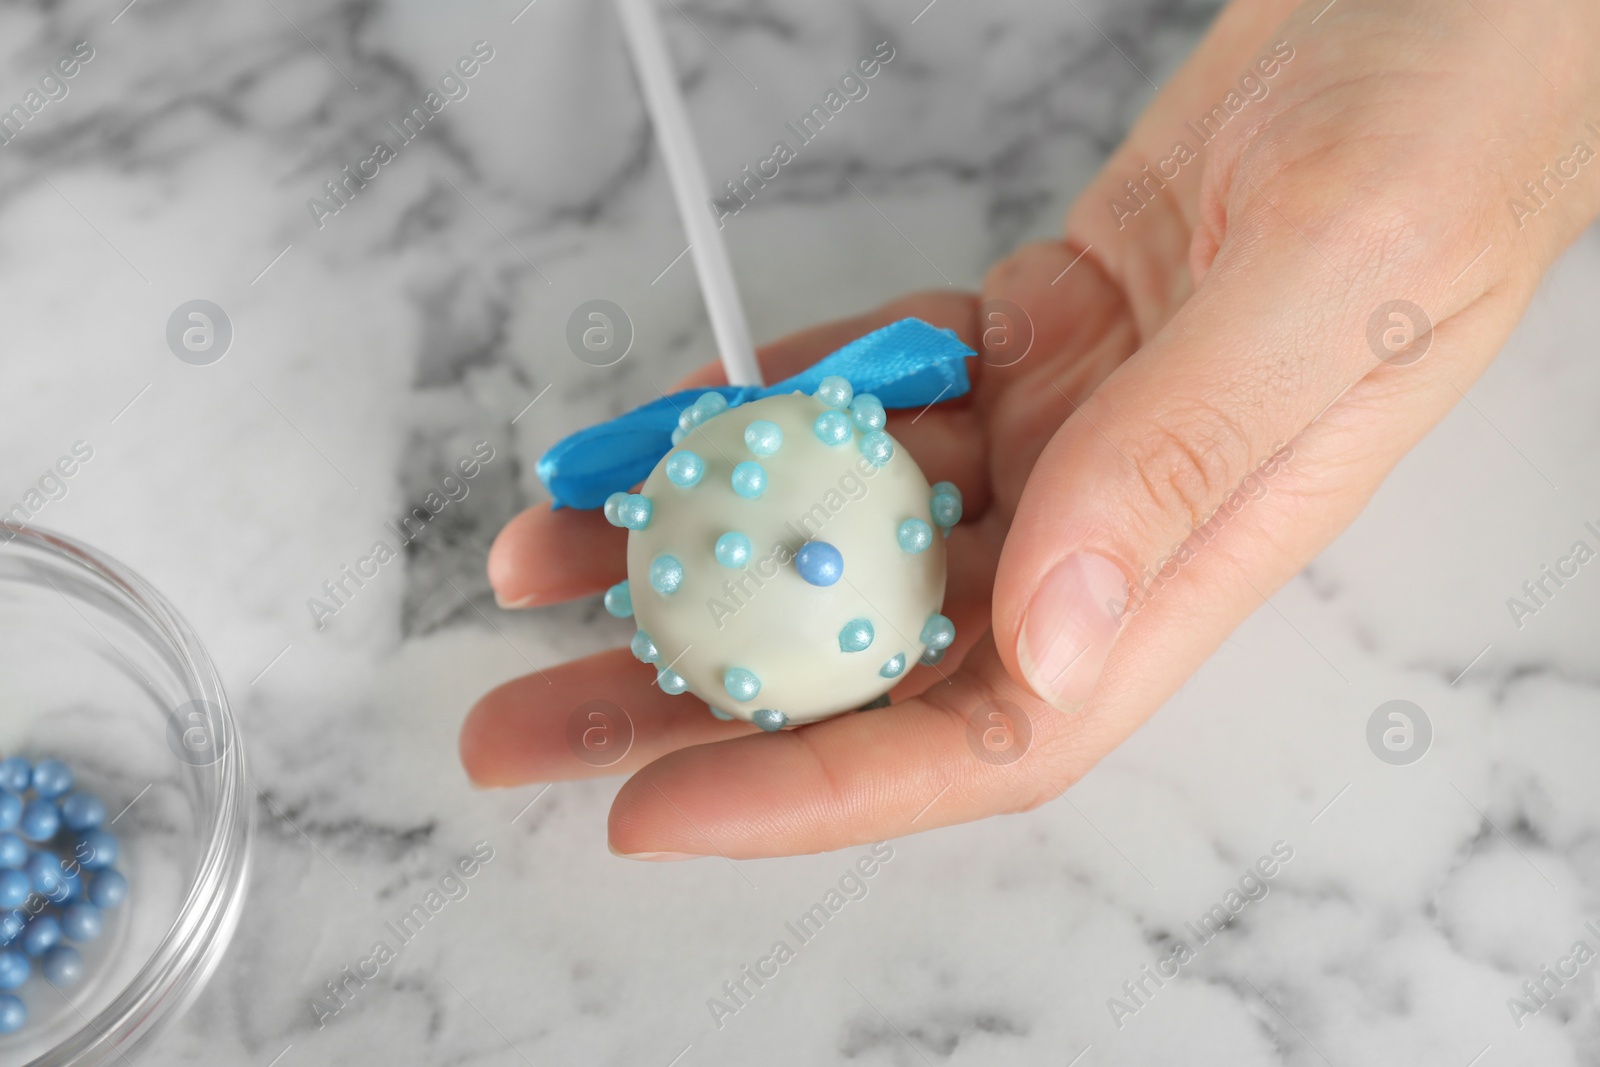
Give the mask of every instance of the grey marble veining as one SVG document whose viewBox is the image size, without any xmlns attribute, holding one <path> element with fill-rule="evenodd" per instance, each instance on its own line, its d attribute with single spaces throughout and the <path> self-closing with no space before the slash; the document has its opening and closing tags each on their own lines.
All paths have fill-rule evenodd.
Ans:
<svg viewBox="0 0 1600 1067">
<path fill-rule="evenodd" d="M 627 632 L 591 601 L 520 616 L 497 611 L 482 573 L 483 552 L 504 520 L 540 497 L 531 462 L 562 434 L 646 400 L 712 351 L 661 167 L 607 5 L 576 0 L 448 4 L 70 0 L 0 8 L 0 103 L 8 105 L 81 40 L 95 56 L 0 154 L 0 307 L 5 315 L 6 418 L 0 421 L 0 495 L 13 500 L 75 439 L 92 441 L 96 457 L 37 520 L 91 541 L 138 568 L 183 609 L 217 658 L 244 726 L 261 798 L 253 895 L 233 948 L 195 1008 L 143 1062 L 180 1064 L 1008 1064 L 1573 1065 L 1594 1063 L 1600 1026 L 1593 966 L 1517 1028 L 1506 1001 L 1569 952 L 1600 912 L 1599 573 L 1585 572 L 1518 629 L 1505 602 L 1600 517 L 1596 478 L 1600 243 L 1591 231 L 1560 264 L 1498 364 L 1393 476 L 1355 526 L 1239 630 L 1151 723 L 1065 797 L 1033 813 L 901 839 L 857 898 L 802 944 L 785 927 L 836 887 L 861 851 L 750 863 L 626 864 L 605 851 L 610 779 L 490 794 L 469 789 L 454 758 L 459 719 L 477 694 L 512 675 L 621 642 Z M 1207 24 L 1214 2 L 683 2 L 664 11 L 713 181 L 734 177 L 880 40 L 896 59 L 726 227 L 756 335 L 765 339 L 920 288 L 975 285 L 996 255 L 1055 230 L 1063 210 Z M 307 602 L 417 505 L 481 441 L 495 452 L 469 487 L 319 629 Z M 633 356 L 607 369 L 574 360 L 563 339 L 568 313 L 593 297 L 622 304 L 637 330 Z M 235 330 L 228 356 L 206 368 L 175 360 L 163 335 L 172 308 L 198 296 L 223 306 Z M 1390 767 L 1367 749 L 1367 717 L 1396 697 L 1426 708 L 1436 736 L 1421 763 Z M 403 144 L 394 128 L 480 40 L 494 54 L 418 135 Z M 1204 919 L 1278 843 L 1293 851 L 1230 927 L 1204 940 Z M 394 926 L 475 848 L 493 854 L 423 928 L 402 939 Z M 795 952 L 735 1013 L 715 1018 L 707 1002 L 784 938 Z M 395 156 L 321 225 L 308 203 L 382 141 Z M 343 979 L 383 941 L 398 951 L 363 985 Z M 1160 985 L 1148 978 L 1182 939 L 1194 956 Z"/>
</svg>

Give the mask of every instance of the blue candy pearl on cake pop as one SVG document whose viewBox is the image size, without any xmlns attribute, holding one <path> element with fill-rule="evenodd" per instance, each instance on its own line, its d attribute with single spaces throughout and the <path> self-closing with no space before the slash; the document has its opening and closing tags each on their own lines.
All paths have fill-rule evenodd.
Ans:
<svg viewBox="0 0 1600 1067">
<path fill-rule="evenodd" d="M 679 695 L 686 691 L 688 687 L 687 680 L 672 670 L 664 668 L 657 673 L 657 684 L 661 690 L 669 695 Z"/>
<path fill-rule="evenodd" d="M 623 581 L 609 588 L 604 595 L 604 605 L 608 613 L 615 617 L 624 618 L 633 615 L 633 607 L 630 588 L 627 581 Z"/>
<path fill-rule="evenodd" d="M 645 530 L 649 525 L 653 510 L 653 505 L 649 498 L 641 494 L 629 494 L 618 506 L 617 510 L 622 526 L 632 530 Z"/>
<path fill-rule="evenodd" d="M 619 509 L 621 505 L 627 498 L 629 494 L 625 492 L 614 492 L 607 497 L 603 507 L 603 512 L 606 519 L 611 525 L 619 527 L 623 525 L 620 515 Z"/>
<path fill-rule="evenodd" d="M 731 477 L 731 485 L 736 494 L 745 499 L 755 499 L 760 497 L 767 487 L 767 475 L 765 469 L 758 463 L 751 461 L 744 461 L 734 467 Z"/>
<path fill-rule="evenodd" d="M 831 408 L 844 409 L 851 405 L 854 393 L 851 383 L 841 376 L 831 375 L 823 378 L 817 388 L 814 395 Z"/>
<path fill-rule="evenodd" d="M 663 554 L 656 557 L 650 565 L 649 579 L 652 586 L 659 594 L 670 595 L 676 593 L 683 583 L 685 575 L 683 565 L 676 557 L 669 554 Z"/>
<path fill-rule="evenodd" d="M 934 522 L 941 527 L 947 529 L 957 524 L 962 516 L 962 501 L 960 495 L 940 491 L 934 495 L 931 501 L 930 509 Z"/>
<path fill-rule="evenodd" d="M 780 730 L 787 724 L 788 718 L 782 711 L 774 709 L 759 709 L 752 714 L 752 722 L 765 732 L 774 732 Z"/>
<path fill-rule="evenodd" d="M 659 657 L 659 651 L 649 633 L 641 629 L 635 634 L 630 643 L 630 649 L 635 658 L 645 663 L 652 663 L 657 661 Z"/>
<path fill-rule="evenodd" d="M 944 650 L 953 643 L 955 631 L 952 621 L 941 614 L 930 615 L 919 636 L 923 644 L 934 650 Z"/>
<path fill-rule="evenodd" d="M 894 454 L 894 444 L 885 431 L 875 430 L 863 435 L 860 442 L 860 452 L 874 467 L 882 467 L 890 461 Z"/>
<path fill-rule="evenodd" d="M 902 521 L 897 530 L 897 541 L 901 549 L 910 554 L 918 554 L 928 549 L 933 543 L 932 529 L 928 523 L 920 519 L 913 518 Z"/>
<path fill-rule="evenodd" d="M 849 653 L 864 651 L 872 644 L 875 636 L 875 630 L 870 620 L 863 618 L 857 618 L 849 621 L 840 631 L 838 638 L 841 651 Z"/>
<path fill-rule="evenodd" d="M 896 678 L 904 672 L 906 667 L 906 657 L 902 652 L 889 659 L 880 669 L 879 676 L 886 678 Z"/>
<path fill-rule="evenodd" d="M 748 449 L 757 456 L 768 457 L 778 452 L 783 442 L 783 433 L 778 424 L 769 420 L 755 420 L 748 425 L 744 432 L 744 440 Z"/>
<path fill-rule="evenodd" d="M 665 465 L 665 471 L 668 478 L 673 484 L 682 488 L 694 487 L 702 478 L 705 470 L 705 463 L 699 455 L 689 450 L 680 450 L 669 457 Z"/>
<path fill-rule="evenodd" d="M 747 702 L 755 699 L 761 688 L 761 681 L 751 670 L 735 667 L 729 669 L 724 675 L 724 688 L 733 699 L 740 702 Z"/>
<path fill-rule="evenodd" d="M 848 442 L 852 435 L 852 426 L 850 418 L 840 411 L 830 410 L 818 415 L 813 424 L 813 431 L 816 437 L 825 444 L 835 446 Z"/>
<path fill-rule="evenodd" d="M 695 401 L 694 408 L 700 413 L 695 423 L 700 424 L 728 410 L 730 406 L 729 401 L 722 394 L 715 392 L 705 392 Z"/>
<path fill-rule="evenodd" d="M 824 587 L 833 585 L 842 577 L 844 562 L 840 551 L 830 543 L 819 541 L 809 541 L 800 548 L 795 557 L 796 568 L 802 579 L 813 586 Z"/>
<path fill-rule="evenodd" d="M 751 557 L 753 550 L 751 540 L 745 535 L 736 531 L 731 531 L 720 536 L 714 546 L 714 556 L 723 567 L 738 568 L 745 566 Z"/>
<path fill-rule="evenodd" d="M 855 397 L 849 405 L 850 414 L 855 427 L 864 433 L 884 429 L 886 425 L 886 411 L 880 400 L 872 394 L 862 394 Z"/>
</svg>

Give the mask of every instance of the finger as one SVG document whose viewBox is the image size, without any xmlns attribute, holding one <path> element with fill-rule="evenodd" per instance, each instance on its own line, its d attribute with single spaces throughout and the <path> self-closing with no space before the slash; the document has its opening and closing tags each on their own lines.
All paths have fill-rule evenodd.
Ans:
<svg viewBox="0 0 1600 1067">
<path fill-rule="evenodd" d="M 845 716 L 793 730 L 680 749 L 641 769 L 617 794 L 608 824 L 612 850 L 642 858 L 714 854 L 738 859 L 825 851 L 1030 806 L 1041 800 L 1030 761 L 1078 728 L 1069 718 L 1043 705 L 1008 677 L 989 640 L 983 639 L 968 657 L 969 666 L 925 694 L 882 709 Z M 971 724 L 974 715 L 985 730 L 998 728 L 989 712 L 1028 718 L 1026 749 L 1014 763 L 980 757 L 982 733 Z M 968 739 L 976 732 L 980 749 Z"/>
<path fill-rule="evenodd" d="M 600 511 L 568 508 L 557 511 L 540 504 L 518 514 L 500 530 L 489 551 L 487 565 L 489 580 L 498 604 L 504 608 L 520 608 L 558 603 L 595 594 L 618 582 L 624 576 L 627 530 L 612 526 Z"/>
<path fill-rule="evenodd" d="M 628 773 L 677 748 L 725 739 L 756 730 L 751 724 L 716 720 L 703 703 L 690 695 L 669 696 L 654 684 L 654 670 L 638 662 L 627 649 L 614 649 L 509 681 L 488 693 L 469 711 L 458 741 L 462 763 L 475 785 L 499 787 Z"/>
</svg>

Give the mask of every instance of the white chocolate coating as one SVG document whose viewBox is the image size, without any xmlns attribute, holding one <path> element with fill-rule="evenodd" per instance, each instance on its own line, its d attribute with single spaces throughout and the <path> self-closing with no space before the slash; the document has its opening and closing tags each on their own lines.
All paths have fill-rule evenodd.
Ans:
<svg viewBox="0 0 1600 1067">
<path fill-rule="evenodd" d="M 931 546 L 916 555 L 901 549 L 896 533 L 903 520 L 917 518 L 932 525 L 930 483 L 898 442 L 889 463 L 876 469 L 861 455 L 858 428 L 843 445 L 827 446 L 812 432 L 815 418 L 830 408 L 814 397 L 796 393 L 753 401 L 711 418 L 688 434 L 655 468 L 640 491 L 653 502 L 649 525 L 628 535 L 628 575 L 637 626 L 652 637 L 660 656 L 648 669 L 670 667 L 708 705 L 748 722 L 758 709 L 777 709 L 794 725 L 817 720 L 871 703 L 904 677 L 884 678 L 879 671 L 898 653 L 909 671 L 925 648 L 919 637 L 926 622 L 942 605 L 946 580 L 945 542 L 935 526 Z M 793 556 L 807 540 L 825 541 L 843 556 L 843 577 L 832 586 L 812 586 L 799 575 Z M 758 457 L 745 445 L 744 428 L 759 418 L 781 426 L 784 442 L 775 455 Z M 758 499 L 743 499 L 730 486 L 733 467 L 744 461 L 758 462 L 767 472 L 767 487 Z M 747 535 L 753 548 L 743 568 L 725 568 L 712 553 L 718 537 L 732 530 Z M 684 449 L 702 458 L 706 470 L 697 485 L 681 488 L 666 477 L 666 461 Z M 677 557 L 685 571 L 682 585 L 668 596 L 650 585 L 650 564 L 663 553 Z M 753 700 L 736 701 L 723 686 L 729 668 L 743 668 L 757 675 L 762 687 Z M 867 650 L 841 651 L 840 629 L 860 617 L 871 621 L 875 635 Z"/>
</svg>

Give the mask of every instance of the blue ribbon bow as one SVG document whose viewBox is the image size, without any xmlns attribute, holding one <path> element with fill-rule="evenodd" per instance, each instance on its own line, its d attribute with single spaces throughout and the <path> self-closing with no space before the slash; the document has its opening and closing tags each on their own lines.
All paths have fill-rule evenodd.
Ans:
<svg viewBox="0 0 1600 1067">
<path fill-rule="evenodd" d="M 672 436 L 681 415 L 700 396 L 710 391 L 724 396 L 730 407 L 761 398 L 797 392 L 812 394 L 825 376 L 838 375 L 850 381 L 857 394 L 872 393 L 888 408 L 918 407 L 964 395 L 970 389 L 964 359 L 975 354 L 950 331 L 936 328 L 919 319 L 907 318 L 856 339 L 797 375 L 771 386 L 716 386 L 687 390 L 663 397 L 612 420 L 576 432 L 551 447 L 537 463 L 537 474 L 551 495 L 554 507 L 599 508 L 613 492 L 626 491 L 644 480 L 673 445 Z"/>
</svg>

